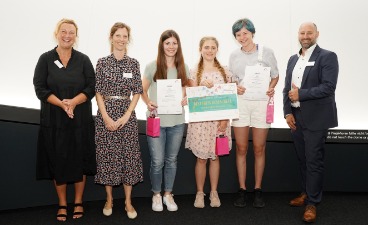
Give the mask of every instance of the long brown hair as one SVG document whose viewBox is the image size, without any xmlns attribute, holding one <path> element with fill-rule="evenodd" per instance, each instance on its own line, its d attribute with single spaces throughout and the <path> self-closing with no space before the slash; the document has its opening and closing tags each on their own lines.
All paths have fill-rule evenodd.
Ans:
<svg viewBox="0 0 368 225">
<path fill-rule="evenodd" d="M 181 80 L 182 86 L 186 86 L 188 82 L 188 78 L 187 78 L 184 60 L 180 39 L 177 33 L 173 30 L 165 30 L 161 35 L 158 46 L 158 51 L 156 63 L 157 68 L 155 73 L 153 79 L 155 82 L 159 79 L 167 79 L 167 65 L 163 44 L 166 39 L 173 37 L 177 40 L 178 44 L 178 48 L 175 57 L 175 66 L 177 70 L 177 78 Z"/>
<path fill-rule="evenodd" d="M 201 79 L 203 71 L 203 58 L 201 54 L 200 60 L 198 64 L 197 74 L 196 75 L 197 81 L 197 85 L 199 86 Z M 228 82 L 226 73 L 224 69 L 219 62 L 215 56 L 214 61 L 215 67 L 219 70 L 226 84 Z M 205 42 L 206 41 L 210 40 L 214 41 L 218 49 L 219 45 L 219 44 L 216 38 L 214 37 L 204 37 L 200 40 L 199 47 L 200 52 Z"/>
</svg>

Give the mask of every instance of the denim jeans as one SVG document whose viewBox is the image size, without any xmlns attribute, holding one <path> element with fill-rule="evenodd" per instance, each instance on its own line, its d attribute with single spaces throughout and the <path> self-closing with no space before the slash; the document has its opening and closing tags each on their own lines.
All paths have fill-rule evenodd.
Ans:
<svg viewBox="0 0 368 225">
<path fill-rule="evenodd" d="M 177 167 L 177 156 L 179 152 L 181 145 L 185 128 L 185 124 L 181 124 L 171 127 L 160 127 L 160 137 L 154 138 L 147 136 L 148 146 L 151 158 L 150 175 L 152 190 L 155 194 L 161 192 L 162 182 L 162 176 L 164 173 L 164 191 L 168 192 L 172 191 L 175 179 Z"/>
</svg>

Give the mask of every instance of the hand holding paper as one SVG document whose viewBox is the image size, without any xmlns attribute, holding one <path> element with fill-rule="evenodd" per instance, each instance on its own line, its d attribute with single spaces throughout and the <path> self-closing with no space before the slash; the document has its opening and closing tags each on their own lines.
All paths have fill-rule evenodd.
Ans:
<svg viewBox="0 0 368 225">
<path fill-rule="evenodd" d="M 158 107 L 157 108 L 158 114 L 182 114 L 183 109 L 182 108 L 182 102 L 181 104 L 183 94 L 182 93 L 181 79 L 167 79 L 165 80 L 157 80 L 157 103 Z"/>
</svg>

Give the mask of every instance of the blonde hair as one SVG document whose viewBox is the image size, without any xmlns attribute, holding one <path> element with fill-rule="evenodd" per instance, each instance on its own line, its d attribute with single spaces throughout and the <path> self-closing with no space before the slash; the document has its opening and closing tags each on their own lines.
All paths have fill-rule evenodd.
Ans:
<svg viewBox="0 0 368 225">
<path fill-rule="evenodd" d="M 78 27 L 74 20 L 70 19 L 68 19 L 64 18 L 60 20 L 57 24 L 54 32 L 54 36 L 56 37 L 60 29 L 61 25 L 65 23 L 70 24 L 74 26 L 75 26 L 76 30 L 76 37 L 78 37 Z"/>
<path fill-rule="evenodd" d="M 200 60 L 198 64 L 197 75 L 196 73 L 197 85 L 199 86 L 201 79 L 203 71 L 203 58 L 201 54 Z M 228 82 L 226 73 L 224 69 L 219 62 L 215 56 L 214 61 L 215 67 L 219 70 L 226 84 Z M 219 44 L 216 38 L 215 37 L 207 36 L 208 37 L 204 37 L 200 40 L 199 47 L 200 52 L 205 42 L 206 41 L 210 40 L 214 41 L 218 49 L 219 45 Z"/>
</svg>

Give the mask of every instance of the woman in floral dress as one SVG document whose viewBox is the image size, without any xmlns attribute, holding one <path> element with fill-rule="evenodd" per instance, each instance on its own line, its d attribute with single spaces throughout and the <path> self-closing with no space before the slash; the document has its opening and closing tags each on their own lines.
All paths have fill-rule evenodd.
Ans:
<svg viewBox="0 0 368 225">
<path fill-rule="evenodd" d="M 103 214 L 109 217 L 112 213 L 113 204 L 112 187 L 123 184 L 125 195 L 125 208 L 128 217 L 132 219 L 136 218 L 137 214 L 131 203 L 131 198 L 132 186 L 139 182 L 143 182 L 143 169 L 138 137 L 138 127 L 136 115 L 134 110 L 142 92 L 142 87 L 139 62 L 135 59 L 127 56 L 127 48 L 130 38 L 130 27 L 123 23 L 115 23 L 111 29 L 110 34 L 111 48 L 112 54 L 108 56 L 99 59 L 96 68 L 96 98 L 98 106 L 98 113 L 96 119 L 96 136 L 95 136 L 97 160 L 97 173 L 95 177 L 95 182 L 104 185 L 107 194 L 106 203 L 103 209 Z M 134 96 L 130 99 L 131 94 Z"/>
<path fill-rule="evenodd" d="M 197 158 L 195 169 L 195 173 L 197 189 L 196 200 L 195 198 L 194 206 L 198 208 L 202 208 L 205 206 L 204 201 L 204 186 L 206 175 L 206 169 L 207 159 L 211 159 L 210 161 L 209 170 L 211 190 L 210 195 L 210 207 L 219 207 L 221 203 L 217 192 L 217 188 L 220 170 L 220 165 L 219 158 L 215 155 L 216 137 L 220 134 L 224 134 L 229 137 L 231 137 L 231 132 L 229 120 L 222 120 L 220 121 L 215 121 L 197 122 L 189 123 L 188 128 L 185 147 L 192 151 Z M 205 86 L 210 89 L 216 83 L 226 83 L 231 80 L 231 76 L 230 72 L 221 66 L 216 57 L 218 49 L 218 42 L 216 38 L 212 37 L 205 37 L 201 39 L 199 48 L 201 55 L 197 68 L 191 71 L 190 86 Z M 231 147 L 231 138 L 229 138 L 229 150 Z"/>
</svg>

